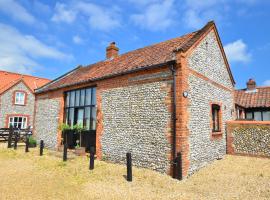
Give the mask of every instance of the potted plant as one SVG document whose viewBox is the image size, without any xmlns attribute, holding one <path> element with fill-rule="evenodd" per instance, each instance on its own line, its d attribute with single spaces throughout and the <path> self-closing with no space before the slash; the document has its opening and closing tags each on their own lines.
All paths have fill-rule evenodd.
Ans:
<svg viewBox="0 0 270 200">
<path fill-rule="evenodd" d="M 85 129 L 81 123 L 79 124 L 77 124 L 73 126 L 73 130 L 77 133 L 79 134 L 80 139 L 78 140 L 76 140 L 75 154 L 81 156 L 81 155 L 85 155 L 85 147 L 82 147 L 81 144 L 82 139 L 82 135 L 81 135 L 82 133 Z"/>
<path fill-rule="evenodd" d="M 73 129 L 68 125 L 69 124 L 63 123 L 59 125 L 58 129 L 62 131 L 62 138 L 61 142 L 62 144 L 67 143 L 68 143 L 68 132 Z"/>
<path fill-rule="evenodd" d="M 37 143 L 37 142 L 31 135 L 29 138 L 29 148 L 33 148 L 36 147 Z"/>
</svg>

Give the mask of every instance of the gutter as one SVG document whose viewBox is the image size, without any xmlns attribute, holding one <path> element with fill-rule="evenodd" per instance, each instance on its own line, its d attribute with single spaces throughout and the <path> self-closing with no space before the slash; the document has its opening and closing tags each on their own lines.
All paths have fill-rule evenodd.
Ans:
<svg viewBox="0 0 270 200">
<path fill-rule="evenodd" d="M 170 66 L 175 63 L 175 60 L 169 60 L 169 61 L 162 63 L 151 65 L 144 66 L 142 67 L 138 67 L 134 69 L 109 75 L 98 78 L 96 78 L 80 81 L 73 84 L 68 84 L 59 86 L 52 89 L 48 89 L 46 90 L 45 86 L 47 86 L 50 84 L 51 84 L 57 80 L 58 80 L 78 69 L 80 66 L 79 67 L 64 75 L 54 80 L 48 84 L 36 90 L 35 91 L 36 94 L 52 91 L 63 88 L 68 87 L 76 86 L 78 85 L 85 84 L 102 80 L 112 78 L 119 76 L 128 74 L 145 70 L 158 68 L 166 66 Z M 41 89 L 45 88 L 44 89 L 44 90 Z"/>
<path fill-rule="evenodd" d="M 177 121 L 176 114 L 176 74 L 175 63 L 174 63 L 170 65 L 170 69 L 172 73 L 173 79 L 173 86 L 172 91 L 173 89 L 172 95 L 173 93 L 172 112 L 172 116 L 173 126 L 172 124 L 173 132 L 173 140 L 172 149 L 173 159 L 172 163 L 173 167 L 173 178 L 177 179 L 179 177 L 177 171 L 178 168 L 176 160 L 177 160 L 176 142 L 176 119 Z M 182 169 L 180 169 L 181 171 L 182 174 Z"/>
</svg>

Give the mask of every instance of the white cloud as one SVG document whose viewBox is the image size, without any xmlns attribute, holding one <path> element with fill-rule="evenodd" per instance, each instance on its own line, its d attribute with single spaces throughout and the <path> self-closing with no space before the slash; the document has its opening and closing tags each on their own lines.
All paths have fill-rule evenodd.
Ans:
<svg viewBox="0 0 270 200">
<path fill-rule="evenodd" d="M 32 24 L 36 22 L 36 20 L 33 15 L 32 15 L 22 6 L 17 2 L 13 0 L 0 0 L 0 11 L 4 13 L 9 16 L 18 21 L 20 21 L 27 24 Z"/>
<path fill-rule="evenodd" d="M 226 12 L 227 6 L 228 1 L 220 0 L 206 0 L 202 1 L 192 0 L 186 0 L 185 2 L 184 21 L 187 26 L 191 28 L 201 28 L 206 22 L 211 20 L 220 21 L 226 16 Z"/>
<path fill-rule="evenodd" d="M 156 31 L 156 30 L 160 30 L 165 29 L 172 25 L 174 21 L 173 17 L 174 9 L 174 1 L 172 0 L 165 0 L 164 2 L 158 3 L 149 4 L 144 10 L 144 11 L 138 14 L 135 14 L 131 15 L 131 20 L 137 25 L 143 28 Z"/>
<path fill-rule="evenodd" d="M 96 5 L 96 4 L 84 2 L 85 1 L 75 1 L 71 4 L 67 5 L 68 4 L 57 3 L 55 7 L 55 13 L 52 18 L 52 21 L 57 22 L 73 23 L 76 20 L 83 20 L 86 18 L 88 22 L 91 27 L 98 30 L 107 31 L 117 27 L 120 26 L 120 22 L 118 13 L 119 9 L 113 6 L 108 9 L 104 7 Z"/>
<path fill-rule="evenodd" d="M 92 3 L 78 2 L 75 7 L 78 11 L 82 12 L 88 19 L 88 21 L 91 27 L 96 29 L 99 30 L 107 31 L 117 27 L 120 26 L 120 22 L 118 18 L 118 9 L 115 7 L 110 7 L 110 9 L 106 9 L 103 7 L 96 5 Z"/>
<path fill-rule="evenodd" d="M 57 1 L 55 8 L 55 12 L 51 19 L 53 20 L 51 21 L 58 22 L 62 22 L 71 23 L 75 20 L 76 16 L 76 12 L 72 10 L 68 9 L 66 4 L 58 3 Z"/>
<path fill-rule="evenodd" d="M 247 62 L 251 60 L 251 53 L 248 52 L 248 49 L 246 44 L 240 39 L 225 45 L 224 48 L 225 51 L 229 61 L 234 62 L 234 61 L 243 62 Z"/>
<path fill-rule="evenodd" d="M 75 35 L 75 37 L 74 35 L 72 39 L 75 44 L 82 44 L 83 41 L 81 37 L 77 35 Z"/>
<path fill-rule="evenodd" d="M 72 58 L 72 56 L 63 53 L 53 47 L 47 45 L 43 43 L 31 35 L 24 35 L 20 33 L 17 29 L 8 25 L 0 23 L 0 66 L 1 69 L 23 73 L 30 73 L 34 71 L 36 67 L 39 67 L 39 64 L 35 60 L 39 58 L 44 58 L 59 59 L 63 60 Z"/>
<path fill-rule="evenodd" d="M 263 82 L 263 85 L 266 86 L 270 86 L 270 80 L 267 80 Z"/>
</svg>

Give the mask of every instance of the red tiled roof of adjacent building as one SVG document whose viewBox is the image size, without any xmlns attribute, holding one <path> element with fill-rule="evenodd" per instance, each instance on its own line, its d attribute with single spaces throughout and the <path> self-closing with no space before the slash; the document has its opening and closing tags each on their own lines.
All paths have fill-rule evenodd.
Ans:
<svg viewBox="0 0 270 200">
<path fill-rule="evenodd" d="M 127 73 L 148 68 L 154 66 L 165 64 L 175 60 L 174 55 L 174 51 L 187 51 L 207 30 L 215 24 L 211 20 L 208 24 L 198 31 L 187 34 L 183 36 L 162 42 L 149 46 L 125 53 L 114 58 L 92 64 L 84 67 L 80 66 L 64 75 L 54 80 L 50 83 L 39 89 L 35 92 L 40 93 L 65 87 L 84 83 L 94 81 Z M 232 81 L 234 82 L 230 69 L 228 68 Z"/>
<path fill-rule="evenodd" d="M 32 92 L 34 92 L 34 90 L 40 87 L 41 87 L 51 81 L 48 79 L 36 77 L 28 75 L 26 75 L 10 72 L 4 71 L 0 71 L 0 94 L 1 94 L 21 81 L 23 81 L 31 91 Z"/>
<path fill-rule="evenodd" d="M 250 91 L 246 89 L 238 90 L 235 91 L 235 102 L 236 104 L 245 108 L 257 108 L 255 107 L 265 108 L 270 107 L 270 87 L 257 87 L 256 90 Z"/>
</svg>

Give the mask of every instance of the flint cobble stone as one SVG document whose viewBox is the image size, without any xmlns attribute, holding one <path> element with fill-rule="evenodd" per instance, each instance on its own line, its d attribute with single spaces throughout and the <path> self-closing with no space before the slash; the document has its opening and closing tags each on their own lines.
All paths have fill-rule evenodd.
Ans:
<svg viewBox="0 0 270 200">
<path fill-rule="evenodd" d="M 171 84 L 167 82 L 156 82 L 152 83 L 138 85 L 111 89 L 107 90 L 102 93 L 102 102 L 103 124 L 104 129 L 101 140 L 102 152 L 106 159 L 114 162 L 125 163 L 126 161 L 126 152 L 132 152 L 133 165 L 148 168 L 161 172 L 166 173 L 170 165 L 168 155 L 171 151 L 171 147 L 166 136 L 167 131 L 167 126 L 171 119 L 171 115 L 168 111 L 168 107 L 165 103 L 165 100 L 169 93 L 161 88 L 165 86 L 171 87 Z"/>
<path fill-rule="evenodd" d="M 235 128 L 232 134 L 234 139 L 233 141 L 234 149 L 235 153 L 248 154 L 262 156 L 270 156 L 270 126 L 258 125 L 260 126 L 245 127 L 241 127 Z"/>
<path fill-rule="evenodd" d="M 29 126 L 33 126 L 33 119 L 34 107 L 35 97 L 31 92 L 25 85 L 25 84 L 21 82 L 6 92 L 1 96 L 0 116 L 0 128 L 1 128 L 5 127 L 6 123 L 6 117 L 8 114 L 29 115 L 30 119 L 27 120 L 31 120 L 27 122 Z M 14 95 L 14 91 L 15 91 L 18 90 L 25 91 L 27 94 L 27 98 L 26 105 L 23 106 L 19 105 L 14 105 L 13 101 Z"/>
<path fill-rule="evenodd" d="M 191 74 L 188 76 L 189 94 L 189 103 L 188 110 L 189 118 L 188 127 L 190 134 L 189 139 L 190 151 L 189 155 L 190 165 L 188 174 L 190 175 L 213 160 L 222 157 L 226 152 L 226 135 L 225 131 L 226 121 L 234 119 L 233 118 L 234 101 L 232 92 L 218 87 L 210 82 Z M 233 90 L 233 86 L 220 49 L 213 31 L 208 34 L 194 50 L 188 59 L 188 64 L 190 68 L 211 80 L 229 89 Z M 218 139 L 212 139 L 211 136 L 212 132 L 211 127 L 211 122 L 212 118 L 211 113 L 211 103 L 217 103 L 221 104 L 222 120 L 222 138 Z"/>
<path fill-rule="evenodd" d="M 46 147 L 52 149 L 56 149 L 57 147 L 57 135 L 59 122 L 60 102 L 56 99 L 38 99 L 36 103 L 36 108 L 35 129 L 35 135 L 38 141 L 43 140 Z"/>
</svg>

